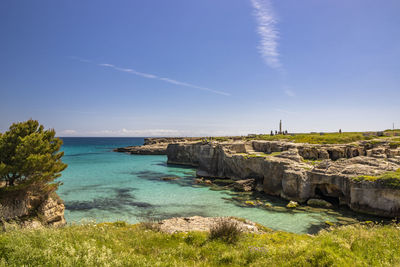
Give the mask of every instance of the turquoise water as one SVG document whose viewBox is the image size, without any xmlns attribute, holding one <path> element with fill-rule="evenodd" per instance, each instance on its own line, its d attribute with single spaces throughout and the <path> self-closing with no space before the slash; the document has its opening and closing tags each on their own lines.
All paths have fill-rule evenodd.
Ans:
<svg viewBox="0 0 400 267">
<path fill-rule="evenodd" d="M 193 184 L 195 169 L 176 166 L 167 166 L 166 161 L 166 156 L 140 155 L 135 155 L 113 152 L 112 148 L 133 145 L 141 145 L 144 140 L 140 138 L 63 138 L 65 155 L 63 160 L 69 165 L 60 179 L 63 183 L 57 192 L 65 202 L 66 208 L 65 217 L 69 223 L 75 222 L 94 221 L 98 222 L 122 220 L 131 223 L 136 223 L 140 221 L 157 220 L 179 216 L 234 216 L 246 218 L 271 228 L 299 233 L 312 232 L 327 221 L 336 221 L 336 216 L 323 212 L 293 212 L 287 211 L 279 212 L 253 207 L 242 207 L 229 200 L 232 196 L 232 192 L 226 191 L 214 191 L 207 187 L 199 187 Z M 285 201 L 269 198 L 268 202 L 278 206 L 286 205 Z M 179 180 L 165 181 L 160 178 L 180 176 Z"/>
</svg>

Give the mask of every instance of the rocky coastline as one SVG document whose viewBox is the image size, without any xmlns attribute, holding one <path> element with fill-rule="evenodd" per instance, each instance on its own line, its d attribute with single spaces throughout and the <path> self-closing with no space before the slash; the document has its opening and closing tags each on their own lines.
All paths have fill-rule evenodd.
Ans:
<svg viewBox="0 0 400 267">
<path fill-rule="evenodd" d="M 45 195 L 37 194 L 30 192 L 25 192 L 25 193 L 12 196 L 13 197 L 3 197 L 0 201 L 0 219 L 1 217 L 0 225 L 4 231 L 17 228 L 25 228 L 34 229 L 44 227 L 57 227 L 64 226 L 66 222 L 64 215 L 65 208 L 63 200 L 54 192 Z"/>
<path fill-rule="evenodd" d="M 132 146 L 117 148 L 113 150 L 116 152 L 121 152 L 130 154 L 149 155 L 166 155 L 166 151 L 169 144 L 195 142 L 200 140 L 200 138 L 145 138 L 143 146 Z"/>
<path fill-rule="evenodd" d="M 349 144 L 335 144 L 323 145 L 299 143 L 284 141 L 263 141 L 259 140 L 243 141 L 208 142 L 192 140 L 188 141 L 183 138 L 169 143 L 165 140 L 161 143 L 167 143 L 165 153 L 168 157 L 168 163 L 197 167 L 197 176 L 204 181 L 216 179 L 222 180 L 226 179 L 235 181 L 235 186 L 245 188 L 245 191 L 259 191 L 291 201 L 302 203 L 313 203 L 325 201 L 324 203 L 347 206 L 353 211 L 385 217 L 400 217 L 400 188 L 389 180 L 379 180 L 373 181 L 356 179 L 363 176 L 377 176 L 400 169 L 400 146 L 393 146 L 389 140 L 360 141 Z M 142 147 L 151 146 L 160 142 L 155 141 L 151 144 L 147 144 Z"/>
</svg>

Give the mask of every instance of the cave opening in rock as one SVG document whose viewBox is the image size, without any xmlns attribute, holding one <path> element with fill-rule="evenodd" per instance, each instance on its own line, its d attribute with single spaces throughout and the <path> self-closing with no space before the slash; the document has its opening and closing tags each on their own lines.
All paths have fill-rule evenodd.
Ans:
<svg viewBox="0 0 400 267">
<path fill-rule="evenodd" d="M 338 206 L 340 203 L 340 199 L 343 195 L 343 194 L 339 188 L 333 185 L 329 184 L 318 184 L 320 185 L 316 185 L 314 193 L 315 193 L 315 195 L 324 200 L 329 202 L 334 205 Z"/>
</svg>

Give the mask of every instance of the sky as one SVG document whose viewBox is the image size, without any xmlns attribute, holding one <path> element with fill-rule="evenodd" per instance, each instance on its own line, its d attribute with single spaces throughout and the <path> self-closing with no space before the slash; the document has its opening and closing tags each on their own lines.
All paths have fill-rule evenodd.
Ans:
<svg viewBox="0 0 400 267">
<path fill-rule="evenodd" d="M 240 135 L 267 133 L 278 128 L 280 119 L 288 132 L 370 131 L 381 130 L 400 126 L 400 1 L 396 0 L 171 0 L 84 0 L 55 1 L 51 0 L 1 0 L 0 8 L 0 132 L 6 131 L 12 123 L 34 118 L 47 128 L 54 128 L 59 136 L 185 136 Z"/>
</svg>

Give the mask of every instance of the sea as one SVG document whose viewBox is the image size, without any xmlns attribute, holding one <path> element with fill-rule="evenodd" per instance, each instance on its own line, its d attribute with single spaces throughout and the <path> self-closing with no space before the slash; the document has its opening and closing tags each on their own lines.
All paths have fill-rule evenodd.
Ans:
<svg viewBox="0 0 400 267">
<path fill-rule="evenodd" d="M 263 202 L 261 206 L 243 205 L 234 200 L 242 196 L 235 192 L 228 190 L 218 190 L 214 188 L 195 184 L 195 168 L 167 164 L 167 157 L 163 155 L 132 155 L 124 153 L 113 152 L 114 148 L 127 146 L 142 145 L 145 138 L 96 138 L 64 137 L 62 149 L 65 154 L 62 160 L 69 165 L 59 179 L 62 183 L 57 192 L 64 201 L 66 209 L 65 216 L 68 223 L 75 224 L 94 222 L 98 223 L 105 222 L 124 221 L 132 224 L 144 221 L 157 221 L 168 218 L 185 216 L 234 216 L 244 218 L 261 224 L 269 228 L 297 233 L 313 233 L 332 223 L 345 220 L 351 221 L 356 215 L 347 210 L 331 210 L 315 209 L 293 210 L 285 208 L 287 201 L 264 195 L 254 196 L 254 201 Z M 271 205 L 274 209 L 266 209 L 264 203 Z M 170 179 L 165 177 L 175 177 Z"/>
</svg>

